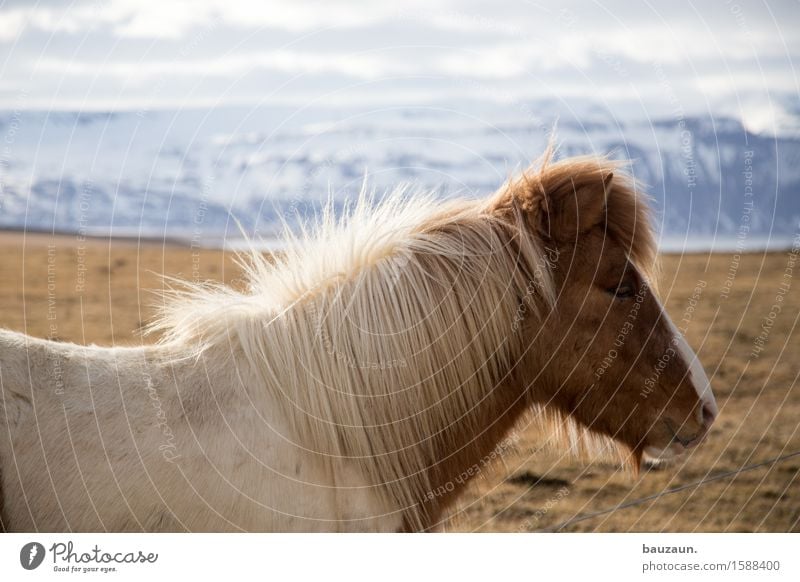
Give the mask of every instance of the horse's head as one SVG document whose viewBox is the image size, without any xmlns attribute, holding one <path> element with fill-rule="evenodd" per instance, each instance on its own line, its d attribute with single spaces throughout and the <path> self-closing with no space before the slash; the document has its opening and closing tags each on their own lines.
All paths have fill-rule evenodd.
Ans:
<svg viewBox="0 0 800 582">
<path fill-rule="evenodd" d="M 584 158 L 547 165 L 543 170 L 511 184 L 506 199 L 525 224 L 518 236 L 529 236 L 548 249 L 547 274 L 555 298 L 535 317 L 528 318 L 520 328 L 524 352 L 517 372 L 539 405 L 573 420 L 593 433 L 604 435 L 629 448 L 637 464 L 644 454 L 651 458 L 669 458 L 700 443 L 717 415 L 717 407 L 703 367 L 664 309 L 648 281 L 655 263 L 655 247 L 645 202 L 629 178 L 608 161 Z"/>
</svg>

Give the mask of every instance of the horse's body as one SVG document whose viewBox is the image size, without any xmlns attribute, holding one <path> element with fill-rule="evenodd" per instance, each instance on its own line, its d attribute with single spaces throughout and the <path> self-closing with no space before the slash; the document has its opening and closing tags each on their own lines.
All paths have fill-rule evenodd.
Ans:
<svg viewBox="0 0 800 582">
<path fill-rule="evenodd" d="M 429 529 L 439 523 L 443 512 L 524 411 L 536 408 L 541 419 L 621 444 L 634 466 L 645 452 L 656 456 L 685 449 L 701 439 L 717 412 L 700 367 L 642 280 L 653 257 L 652 237 L 634 193 L 624 181 L 612 188 L 608 161 L 561 162 L 507 186 L 488 201 L 439 202 L 395 196 L 375 209 L 363 201 L 344 224 L 327 220 L 317 235 L 294 242 L 274 266 L 256 254 L 248 268 L 249 292 L 197 285 L 165 302 L 156 328 L 165 334 L 162 343 L 142 348 L 83 347 L 34 339 L 14 332 L 0 332 L 0 470 L 3 526 L 9 530 L 284 531 L 388 531 Z M 641 318 L 647 325 L 619 354 L 624 364 L 592 380 L 609 345 L 598 329 L 612 339 L 624 319 L 624 295 L 596 291 L 598 279 L 615 288 L 623 283 L 642 287 Z M 661 355 L 672 344 L 672 365 L 653 382 L 657 389 L 634 401 L 650 371 L 651 355 Z M 577 223 L 557 206 L 577 193 Z M 646 364 L 632 365 L 644 345 L 649 347 Z M 588 330 L 574 325 L 589 314 Z M 572 446 L 584 446 L 592 438 L 579 438 Z"/>
<path fill-rule="evenodd" d="M 291 431 L 271 393 L 243 389 L 258 383 L 230 365 L 204 366 L 205 361 L 226 362 L 231 354 L 208 352 L 207 359 L 174 361 L 169 349 L 161 346 L 142 348 L 100 348 L 42 341 L 11 332 L 0 332 L 0 353 L 7 410 L 15 427 L 13 452 L 6 434 L 2 437 L 4 520 L 9 529 L 25 531 L 181 531 L 272 530 L 277 531 L 342 530 L 398 530 L 401 515 L 391 513 L 369 489 L 346 489 L 363 485 L 346 459 L 323 459 L 286 440 Z"/>
</svg>

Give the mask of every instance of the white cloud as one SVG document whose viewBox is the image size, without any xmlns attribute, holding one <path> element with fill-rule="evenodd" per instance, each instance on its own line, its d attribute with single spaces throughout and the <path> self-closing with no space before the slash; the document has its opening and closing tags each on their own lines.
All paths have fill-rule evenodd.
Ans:
<svg viewBox="0 0 800 582">
<path fill-rule="evenodd" d="M 147 38 L 181 38 L 191 30 L 215 22 L 239 28 L 261 27 L 282 29 L 293 32 L 304 32 L 322 28 L 363 26 L 397 18 L 400 14 L 400 9 L 384 2 L 355 2 L 351 0 L 268 0 L 257 2 L 250 0 L 94 0 L 93 2 L 74 5 L 29 7 L 0 10 L 0 40 L 12 38 L 23 24 L 48 32 L 84 33 L 101 26 L 107 26 L 120 37 Z M 402 10 L 422 10 L 428 4 L 420 0 L 405 0 Z"/>
<path fill-rule="evenodd" d="M 0 49 L 9 50 L 3 83 L 31 84 L 32 100 L 40 94 L 104 99 L 121 94 L 127 99 L 146 98 L 153 79 L 163 82 L 158 95 L 175 100 L 187 86 L 201 83 L 210 94 L 226 94 L 233 100 L 241 96 L 227 93 L 232 80 L 256 71 L 258 80 L 298 75 L 305 77 L 302 91 L 313 92 L 314 78 L 325 91 L 345 87 L 354 80 L 378 81 L 390 77 L 407 77 L 403 91 L 444 95 L 446 84 L 457 85 L 470 80 L 516 92 L 544 87 L 551 91 L 615 94 L 657 87 L 654 62 L 668 74 L 671 82 L 714 94 L 754 84 L 789 87 L 798 81 L 788 64 L 800 50 L 800 31 L 782 5 L 777 5 L 777 25 L 769 13 L 741 0 L 742 13 L 735 15 L 725 6 L 669 5 L 661 15 L 648 5 L 634 7 L 617 0 L 607 0 L 601 5 L 571 5 L 571 0 L 536 3 L 496 0 L 489 4 L 456 0 L 406 0 L 401 4 L 355 0 L 94 0 L 81 3 L 0 8 Z M 88 86 L 106 94 L 83 95 Z M 57 42 L 44 43 L 42 32 Z M 372 90 L 381 91 L 381 83 L 374 83 Z M 762 78 L 759 61 L 767 72 Z"/>
<path fill-rule="evenodd" d="M 14 40 L 21 33 L 26 21 L 26 16 L 25 11 L 19 10 L 10 10 L 4 12 L 0 18 L 0 42 L 6 42 Z"/>
<path fill-rule="evenodd" d="M 197 60 L 182 60 L 102 63 L 56 59 L 42 59 L 37 64 L 37 70 L 46 73 L 56 73 L 69 76 L 112 76 L 135 82 L 147 82 L 154 78 L 172 76 L 205 77 L 237 77 L 256 69 L 266 69 L 297 74 L 336 73 L 367 79 L 390 73 L 410 72 L 410 69 L 399 63 L 386 62 L 377 55 L 299 52 L 286 50 L 277 50 L 268 52 Z"/>
</svg>

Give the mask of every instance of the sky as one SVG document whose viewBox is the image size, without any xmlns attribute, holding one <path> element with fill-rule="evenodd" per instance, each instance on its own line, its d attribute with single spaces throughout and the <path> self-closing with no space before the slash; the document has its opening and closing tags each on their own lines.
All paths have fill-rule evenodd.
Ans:
<svg viewBox="0 0 800 582">
<path fill-rule="evenodd" d="M 642 100 L 661 110 L 720 108 L 747 110 L 753 123 L 773 123 L 785 108 L 800 110 L 800 86 L 795 64 L 800 52 L 800 4 L 796 1 L 768 2 L 743 0 L 644 2 L 505 1 L 407 0 L 398 3 L 361 0 L 102 0 L 34 2 L 0 1 L 0 107 L 7 109 L 103 110 L 273 104 L 334 105 L 366 103 L 420 103 L 476 99 L 503 100 L 585 97 L 621 102 Z"/>
</svg>

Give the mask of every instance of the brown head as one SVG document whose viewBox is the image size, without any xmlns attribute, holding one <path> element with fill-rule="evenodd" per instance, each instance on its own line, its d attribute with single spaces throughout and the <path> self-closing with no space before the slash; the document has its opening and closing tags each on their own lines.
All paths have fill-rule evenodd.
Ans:
<svg viewBox="0 0 800 582">
<path fill-rule="evenodd" d="M 638 193 L 633 180 L 621 170 L 620 164 L 603 158 L 587 157 L 542 164 L 542 170 L 530 172 L 512 182 L 493 199 L 492 212 L 515 218 L 519 238 L 528 236 L 548 250 L 547 274 L 555 296 L 548 305 L 538 307 L 539 316 L 526 318 L 520 327 L 523 353 L 516 367 L 515 380 L 524 385 L 532 399 L 549 418 L 576 424 L 590 434 L 607 436 L 633 453 L 630 458 L 637 468 L 643 456 L 666 459 L 700 443 L 717 415 L 717 407 L 702 366 L 663 308 L 651 283 L 656 263 L 656 250 L 645 199 Z"/>
</svg>

